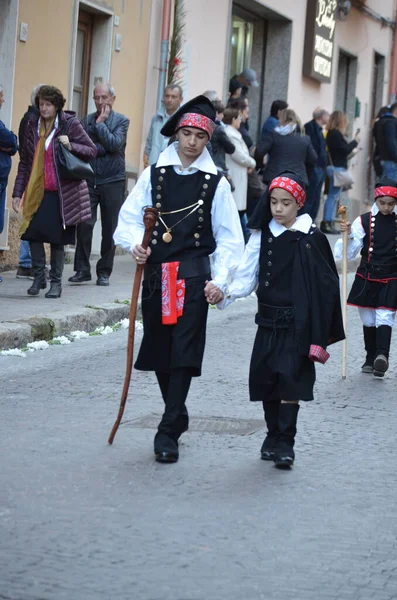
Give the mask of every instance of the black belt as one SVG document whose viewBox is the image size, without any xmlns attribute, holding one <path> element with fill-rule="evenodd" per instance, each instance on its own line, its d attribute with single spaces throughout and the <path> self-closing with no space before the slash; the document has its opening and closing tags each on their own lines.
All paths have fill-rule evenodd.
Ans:
<svg viewBox="0 0 397 600">
<path fill-rule="evenodd" d="M 293 307 L 279 307 L 267 305 L 262 303 L 258 303 L 258 315 L 263 319 L 269 320 L 275 323 L 293 323 L 295 316 L 295 312 Z"/>
<path fill-rule="evenodd" d="M 362 259 L 359 268 L 364 270 L 364 274 L 372 275 L 372 276 L 381 278 L 387 276 L 393 276 L 397 271 L 397 263 L 393 263 L 388 265 L 377 265 Z"/>
<path fill-rule="evenodd" d="M 209 275 L 211 271 L 209 257 L 199 257 L 181 261 L 178 272 L 178 278 L 183 279 L 187 279 L 195 277 Z M 161 284 L 161 264 L 146 264 L 144 270 L 144 281 L 149 281 L 155 283 L 159 281 Z"/>
</svg>

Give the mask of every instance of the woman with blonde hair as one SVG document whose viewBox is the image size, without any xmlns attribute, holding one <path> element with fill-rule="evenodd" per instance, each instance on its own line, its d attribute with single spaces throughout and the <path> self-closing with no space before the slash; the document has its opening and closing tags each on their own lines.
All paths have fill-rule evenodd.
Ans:
<svg viewBox="0 0 397 600">
<path fill-rule="evenodd" d="M 317 155 L 308 136 L 304 134 L 304 130 L 301 122 L 294 110 L 288 108 L 280 111 L 279 124 L 272 132 L 267 132 L 258 145 L 255 155 L 258 168 L 263 168 L 265 155 L 269 155 L 263 173 L 263 180 L 265 184 L 269 184 L 278 174 L 286 170 L 295 172 L 306 185 L 308 184 L 307 166 L 310 168 L 316 164 L 317 159 Z"/>
<path fill-rule="evenodd" d="M 320 226 L 321 231 L 325 233 L 339 233 L 334 227 L 334 220 L 336 205 L 341 193 L 342 188 L 334 185 L 333 177 L 334 171 L 343 171 L 347 169 L 348 156 L 353 152 L 358 145 L 360 138 L 358 130 L 354 139 L 349 143 L 346 138 L 348 126 L 348 120 L 344 112 L 337 110 L 332 113 L 328 125 L 328 131 L 326 140 L 330 165 L 329 163 L 326 171 L 329 179 L 329 192 L 324 207 L 323 221 Z"/>
</svg>

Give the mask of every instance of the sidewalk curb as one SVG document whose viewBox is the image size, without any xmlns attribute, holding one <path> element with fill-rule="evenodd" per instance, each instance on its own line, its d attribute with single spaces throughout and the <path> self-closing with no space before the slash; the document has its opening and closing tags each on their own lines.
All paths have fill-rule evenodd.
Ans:
<svg viewBox="0 0 397 600">
<path fill-rule="evenodd" d="M 129 317 L 130 304 L 106 303 L 95 306 L 87 306 L 80 309 L 66 309 L 43 316 L 34 316 L 30 318 L 0 323 L 0 350 L 23 348 L 30 342 L 44 340 L 48 341 L 57 336 L 69 334 L 76 330 L 91 332 L 100 326 L 112 325 L 121 320 Z M 141 319 L 141 309 L 139 304 L 136 319 Z"/>
</svg>

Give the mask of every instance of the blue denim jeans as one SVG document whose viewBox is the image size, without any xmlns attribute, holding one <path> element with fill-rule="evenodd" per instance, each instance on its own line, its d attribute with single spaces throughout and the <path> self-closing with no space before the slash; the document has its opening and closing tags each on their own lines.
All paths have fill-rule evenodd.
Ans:
<svg viewBox="0 0 397 600">
<path fill-rule="evenodd" d="M 7 184 L 5 183 L 0 183 L 0 234 L 1 234 L 4 228 L 5 204 L 6 204 L 6 190 Z"/>
<path fill-rule="evenodd" d="M 21 240 L 20 244 L 19 255 L 19 266 L 21 267 L 28 268 L 32 268 L 32 262 L 29 242 L 25 240 Z"/>
<path fill-rule="evenodd" d="M 334 171 L 342 171 L 345 169 L 341 167 L 328 166 L 326 170 L 327 175 L 329 179 L 329 190 L 327 198 L 324 207 L 323 221 L 328 222 L 334 221 L 336 205 L 340 195 L 342 188 L 334 186 L 333 179 L 333 175 Z"/>
<path fill-rule="evenodd" d="M 316 219 L 319 209 L 321 196 L 321 192 L 325 177 L 325 168 L 321 167 L 314 167 L 309 182 L 308 190 L 303 212 L 310 215 L 313 221 Z"/>
<path fill-rule="evenodd" d="M 385 160 L 383 161 L 382 162 L 383 172 L 383 176 L 386 176 L 396 181 L 397 181 L 397 163 L 393 161 Z"/>
</svg>

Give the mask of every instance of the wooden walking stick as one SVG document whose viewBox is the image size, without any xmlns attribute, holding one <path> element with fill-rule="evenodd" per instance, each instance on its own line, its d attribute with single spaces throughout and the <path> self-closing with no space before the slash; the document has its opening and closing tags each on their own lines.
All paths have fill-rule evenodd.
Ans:
<svg viewBox="0 0 397 600">
<path fill-rule="evenodd" d="M 342 379 L 346 379 L 347 355 L 347 254 L 348 234 L 347 230 L 342 232 L 343 247 L 342 270 L 342 310 L 343 322 L 345 333 L 345 338 L 342 342 Z M 338 214 L 341 215 L 343 224 L 347 222 L 347 207 L 341 205 L 338 210 Z"/>
<path fill-rule="evenodd" d="M 132 293 L 129 317 L 129 327 L 127 351 L 127 358 L 125 379 L 117 418 L 114 424 L 107 443 L 112 444 L 123 416 L 129 389 L 132 371 L 135 331 L 135 323 L 138 300 L 144 264 L 137 264 Z M 142 248 L 147 249 L 152 231 L 158 216 L 158 212 L 156 208 L 152 207 L 147 207 L 144 211 L 144 219 L 145 231 L 142 243 Z"/>
</svg>

